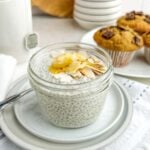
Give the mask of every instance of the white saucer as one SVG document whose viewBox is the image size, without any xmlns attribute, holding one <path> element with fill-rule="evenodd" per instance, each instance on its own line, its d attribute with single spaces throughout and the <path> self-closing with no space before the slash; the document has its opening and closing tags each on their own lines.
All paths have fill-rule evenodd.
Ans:
<svg viewBox="0 0 150 150">
<path fill-rule="evenodd" d="M 114 68 L 115 75 L 116 74 L 123 76 L 131 77 L 144 78 L 150 78 L 150 65 L 145 61 L 144 57 L 143 50 L 139 50 L 141 51 L 138 51 L 135 55 L 133 59 L 127 66 L 119 68 Z M 97 45 L 93 39 L 93 36 L 96 31 L 101 28 L 103 27 L 99 27 L 99 28 L 94 29 L 90 31 L 83 36 L 81 40 L 82 43 L 89 43 L 87 44 Z"/>
<path fill-rule="evenodd" d="M 113 84 L 107 96 L 106 102 L 104 108 L 104 109 L 98 118 L 96 122 L 86 127 L 76 129 L 72 129 L 60 128 L 53 125 L 47 120 L 43 117 L 40 111 L 40 109 L 37 102 L 35 93 L 33 92 L 21 98 L 20 101 L 15 104 L 14 109 L 16 117 L 22 126 L 27 130 L 36 136 L 51 141 L 65 143 L 71 143 L 80 142 L 94 138 L 101 135 L 105 133 L 113 127 L 114 127 L 122 115 L 124 108 L 124 99 L 122 94 L 120 90 L 116 84 Z"/>
<path fill-rule="evenodd" d="M 33 149 L 40 150 L 51 149 L 60 150 L 65 149 L 69 150 L 86 149 L 90 150 L 102 148 L 104 146 L 115 140 L 117 138 L 124 132 L 131 120 L 132 114 L 132 101 L 130 97 L 124 88 L 118 84 L 117 83 L 118 86 L 121 90 L 123 94 L 125 105 L 123 113 L 121 117 L 114 127 L 109 130 L 104 134 L 101 136 L 97 136 L 99 137 L 90 140 L 78 143 L 71 143 L 67 144 L 63 143 L 57 143 L 45 140 L 36 136 L 35 136 L 23 128 L 19 122 L 17 121 L 14 113 L 12 104 L 6 105 L 6 106 L 0 113 L 0 125 L 3 131 L 8 138 L 15 143 L 25 149 L 30 149 L 35 150 Z M 19 80 L 14 84 L 13 83 L 12 87 L 9 91 L 8 96 L 9 96 L 19 91 L 23 87 L 21 86 L 26 87 L 28 86 L 28 82 L 27 77 L 23 77 L 23 78 Z"/>
</svg>

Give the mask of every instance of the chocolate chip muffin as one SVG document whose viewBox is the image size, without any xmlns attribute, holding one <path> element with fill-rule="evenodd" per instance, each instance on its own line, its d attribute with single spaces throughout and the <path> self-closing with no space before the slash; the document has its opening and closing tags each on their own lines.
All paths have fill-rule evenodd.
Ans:
<svg viewBox="0 0 150 150">
<path fill-rule="evenodd" d="M 135 51 L 139 50 L 143 45 L 143 40 L 141 36 L 140 36 L 135 32 L 131 29 L 126 27 L 120 26 L 108 26 L 110 27 L 103 28 L 95 32 L 94 37 L 93 37 L 98 46 L 99 46 L 105 49 L 110 55 L 112 59 L 112 62 L 115 67 L 119 67 L 127 65 L 130 61 L 134 55 Z"/>
<path fill-rule="evenodd" d="M 145 58 L 150 65 L 150 32 L 148 32 L 144 34 L 143 37 L 145 48 L 144 47 L 144 52 Z"/>
<path fill-rule="evenodd" d="M 149 32 L 150 30 L 150 16 L 143 13 L 144 12 L 139 12 L 133 11 L 126 14 L 126 15 L 119 18 L 117 22 L 118 25 L 126 26 L 132 28 L 132 29 L 140 34 L 142 34 L 146 32 Z"/>
</svg>

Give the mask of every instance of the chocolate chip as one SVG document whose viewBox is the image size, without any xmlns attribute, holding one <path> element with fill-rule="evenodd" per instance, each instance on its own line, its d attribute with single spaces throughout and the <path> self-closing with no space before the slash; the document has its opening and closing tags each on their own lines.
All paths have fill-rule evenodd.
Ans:
<svg viewBox="0 0 150 150">
<path fill-rule="evenodd" d="M 139 12 L 135 12 L 135 16 L 136 15 L 142 16 L 143 14 L 143 12 L 141 11 L 137 11 Z"/>
<path fill-rule="evenodd" d="M 104 39 L 109 39 L 113 37 L 114 36 L 114 32 L 110 31 L 111 30 L 106 30 L 102 35 L 102 37 L 106 38 Z"/>
<path fill-rule="evenodd" d="M 150 15 L 145 15 L 146 18 L 150 18 Z"/>
<path fill-rule="evenodd" d="M 142 13 L 144 12 L 140 11 L 135 12 L 137 11 L 131 11 L 131 12 L 126 14 L 126 20 L 134 20 L 135 19 L 135 15 L 143 16 L 142 15 L 144 14 Z"/>
<path fill-rule="evenodd" d="M 136 14 L 136 11 L 130 11 L 132 12 L 128 12 L 131 13 Z"/>
<path fill-rule="evenodd" d="M 150 23 L 150 16 L 148 15 L 146 15 L 144 21 L 147 21 L 145 22 Z"/>
<path fill-rule="evenodd" d="M 150 31 L 145 33 L 146 35 L 150 35 Z"/>
<path fill-rule="evenodd" d="M 143 12 L 141 11 L 132 11 L 128 13 L 128 14 L 132 13 L 130 14 L 139 15 L 143 15 Z"/>
<path fill-rule="evenodd" d="M 129 12 L 131 13 L 127 13 L 126 16 L 126 20 L 134 20 L 135 18 L 135 12 Z"/>
<path fill-rule="evenodd" d="M 134 36 L 132 42 L 133 43 L 137 45 L 137 46 L 141 46 L 140 42 L 141 44 L 141 42 L 140 38 L 136 36 Z"/>
</svg>

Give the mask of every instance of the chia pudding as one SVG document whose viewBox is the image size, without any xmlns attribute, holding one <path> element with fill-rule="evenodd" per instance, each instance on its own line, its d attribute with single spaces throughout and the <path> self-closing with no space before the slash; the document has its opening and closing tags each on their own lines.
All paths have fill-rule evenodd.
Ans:
<svg viewBox="0 0 150 150">
<path fill-rule="evenodd" d="M 103 107 L 109 87 L 110 87 L 112 80 L 113 71 L 110 58 L 106 52 L 96 47 L 89 45 L 78 43 L 63 43 L 61 44 L 51 45 L 41 50 L 32 56 L 29 63 L 28 71 L 30 82 L 37 95 L 38 104 L 40 105 L 42 114 L 53 124 L 57 126 L 68 128 L 77 128 L 85 126 L 90 124 L 94 122 L 99 115 Z"/>
</svg>

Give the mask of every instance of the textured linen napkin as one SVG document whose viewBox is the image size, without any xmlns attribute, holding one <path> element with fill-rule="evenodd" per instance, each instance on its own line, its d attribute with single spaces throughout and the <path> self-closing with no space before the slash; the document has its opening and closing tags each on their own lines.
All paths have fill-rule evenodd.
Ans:
<svg viewBox="0 0 150 150">
<path fill-rule="evenodd" d="M 104 148 L 102 149 L 105 150 L 150 150 L 150 86 L 143 84 L 130 80 L 121 77 L 117 77 L 117 80 L 119 80 L 121 84 L 122 83 L 129 93 L 132 99 L 134 105 L 133 106 L 133 117 L 131 122 L 128 128 L 127 129 L 116 141 Z"/>
<path fill-rule="evenodd" d="M 133 116 L 132 120 L 130 124 L 126 130 L 118 139 L 104 148 L 98 150 L 150 150 L 150 86 L 148 86 L 144 84 L 130 80 L 127 79 L 122 77 L 117 77 L 116 79 L 126 88 L 132 98 L 133 104 Z M 0 139 L 0 150 L 23 150 L 14 144 L 9 141 L 3 134 Z"/>
</svg>

